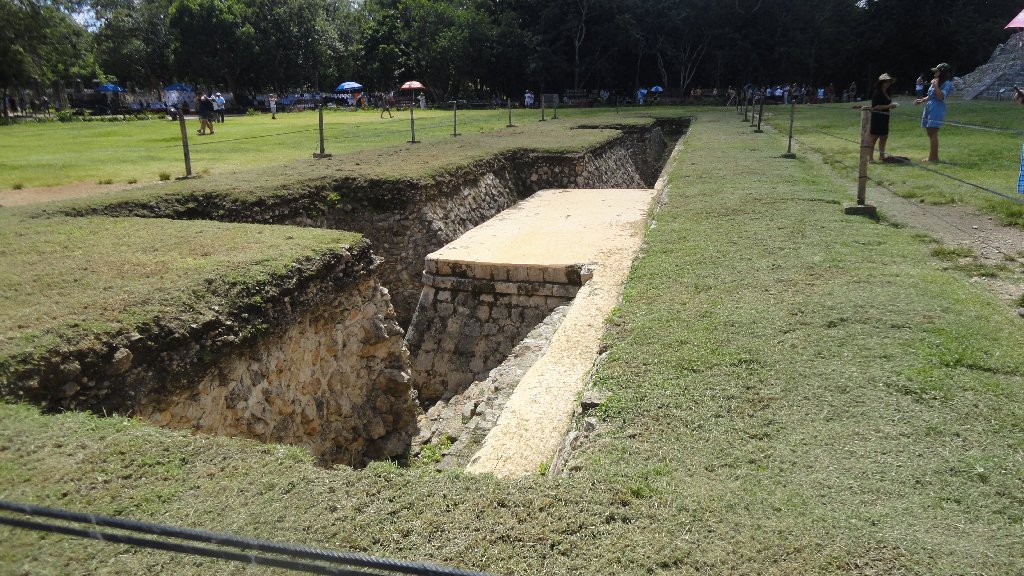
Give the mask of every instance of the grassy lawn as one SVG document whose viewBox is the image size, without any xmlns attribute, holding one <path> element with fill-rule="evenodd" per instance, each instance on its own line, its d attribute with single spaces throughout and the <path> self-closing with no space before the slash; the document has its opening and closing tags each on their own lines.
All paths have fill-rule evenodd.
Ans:
<svg viewBox="0 0 1024 576">
<path fill-rule="evenodd" d="M 1024 108 L 1009 102 L 963 102 L 952 98 L 947 107 L 947 124 L 939 131 L 941 164 L 930 167 L 949 175 L 1016 198 L 1024 125 Z M 933 204 L 965 203 L 997 215 L 1007 224 L 1024 227 L 1024 205 L 909 165 L 871 164 L 868 175 L 902 196 Z M 859 159 L 860 112 L 847 104 L 798 106 L 794 126 L 794 138 L 817 150 L 842 173 L 855 176 Z M 897 98 L 900 104 L 891 117 L 887 153 L 907 157 L 916 163 L 928 156 L 928 138 L 920 125 L 921 107 L 915 106 L 909 97 Z M 769 122 L 780 132 L 788 132 L 789 108 L 772 106 Z M 779 152 L 785 152 L 785 144 Z"/>
<path fill-rule="evenodd" d="M 66 218 L 22 220 L 0 209 L 0 355 L 0 374 L 5 364 L 23 353 L 104 340 L 109 334 L 125 331 L 156 318 L 186 326 L 208 315 L 210 306 L 227 307 L 232 293 L 265 284 L 272 276 L 287 272 L 292 263 L 334 251 L 360 239 L 355 233 L 280 226 L 237 225 L 207 222 L 102 218 Z"/>
<path fill-rule="evenodd" d="M 299 449 L 159 430 L 135 421 L 75 414 L 41 415 L 29 407 L 0 405 L 0 497 L 409 559 L 423 559 L 506 574 L 1017 574 L 1024 570 L 1024 363 L 1024 333 L 1014 312 L 959 274 L 944 270 L 921 235 L 840 213 L 850 189 L 807 155 L 793 162 L 775 158 L 785 147 L 780 134 L 751 135 L 731 111 L 700 111 L 670 178 L 669 202 L 657 215 L 644 256 L 636 263 L 608 337 L 610 354 L 597 373 L 596 385 L 612 395 L 600 410 L 598 432 L 579 450 L 566 475 L 510 481 L 380 463 L 361 471 L 320 469 Z M 0 528 L 0 563 L 16 574 L 234 573 L 269 573 L 240 566 Z"/>
<path fill-rule="evenodd" d="M 115 123 L 22 124 L 0 128 L 0 191 L 17 186 L 34 187 L 109 180 L 116 183 L 157 181 L 161 171 L 175 177 L 185 174 L 178 122 L 154 121 Z M 188 121 L 192 171 L 197 174 L 218 174 L 309 158 L 318 148 L 318 119 L 316 111 L 280 114 L 275 121 L 267 114 L 226 118 L 226 123 L 217 125 L 215 135 L 197 136 L 198 121 Z M 384 148 L 409 148 L 409 112 L 396 113 L 393 119 L 380 119 L 377 111 L 325 111 L 326 151 L 336 154 Z M 481 145 L 499 141 L 504 134 L 522 134 L 524 130 L 506 129 L 508 115 L 506 110 L 472 110 L 458 112 L 458 127 L 463 140 L 452 139 L 452 112 L 436 110 L 416 111 L 417 138 L 430 150 L 453 141 L 465 142 L 453 150 L 472 148 L 479 133 L 495 133 Z M 560 120 L 539 125 L 538 148 L 565 143 L 564 130 L 583 119 L 599 116 L 617 118 L 613 109 L 560 109 Z M 513 121 L 520 125 L 533 127 L 540 111 L 514 110 Z M 520 138 L 513 146 L 529 145 L 530 139 Z M 625 108 L 619 119 L 632 115 Z M 558 133 L 560 137 L 551 139 L 544 135 Z"/>
</svg>

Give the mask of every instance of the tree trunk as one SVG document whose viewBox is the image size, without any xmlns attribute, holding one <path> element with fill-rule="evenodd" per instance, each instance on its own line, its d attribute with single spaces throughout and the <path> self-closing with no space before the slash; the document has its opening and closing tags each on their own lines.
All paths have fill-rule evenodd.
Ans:
<svg viewBox="0 0 1024 576">
<path fill-rule="evenodd" d="M 661 51 L 660 50 L 656 53 L 656 57 L 661 79 L 661 86 L 668 86 L 668 73 L 666 68 L 664 62 Z"/>
</svg>

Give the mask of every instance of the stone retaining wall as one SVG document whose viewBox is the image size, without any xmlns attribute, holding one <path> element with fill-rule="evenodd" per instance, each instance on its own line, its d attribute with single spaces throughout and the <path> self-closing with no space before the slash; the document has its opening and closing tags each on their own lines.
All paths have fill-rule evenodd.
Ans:
<svg viewBox="0 0 1024 576">
<path fill-rule="evenodd" d="M 358 203 L 345 205 L 315 218 L 304 216 L 288 220 L 287 223 L 358 231 L 371 240 L 375 253 L 384 259 L 381 275 L 382 282 L 391 290 L 398 318 L 403 325 L 410 323 L 422 288 L 421 273 L 426 255 L 456 239 L 468 230 L 484 222 L 538 190 L 552 188 L 644 188 L 654 184 L 664 160 L 667 143 L 661 128 L 656 126 L 642 129 L 632 128 L 613 140 L 587 152 L 559 154 L 548 153 L 508 154 L 482 162 L 432 183 L 419 191 L 410 190 L 400 196 L 411 200 L 394 210 L 361 207 Z"/>
<path fill-rule="evenodd" d="M 423 277 L 424 286 L 407 337 L 408 346 L 413 352 L 412 375 L 421 402 L 425 408 L 440 400 L 447 401 L 475 381 L 484 379 L 489 371 L 498 366 L 527 334 L 556 308 L 570 302 L 591 274 L 576 265 L 568 268 L 489 265 L 484 266 L 446 262 L 428 259 Z"/>
<path fill-rule="evenodd" d="M 281 442 L 305 446 L 323 462 L 361 465 L 370 460 L 397 457 L 407 451 L 414 431 L 417 408 L 411 389 L 408 353 L 387 292 L 375 278 L 367 278 L 294 317 L 291 323 L 276 333 L 260 339 L 257 345 L 223 359 L 194 388 L 141 409 L 141 415 L 161 426 L 192 428 L 208 433 L 248 437 L 267 442 Z"/>
<path fill-rule="evenodd" d="M 417 407 L 410 380 L 409 356 L 388 295 L 376 274 L 379 263 L 364 240 L 300 263 L 249 292 L 234 294 L 229 305 L 209 309 L 206 321 L 181 326 L 172 318 L 157 318 L 131 332 L 113 334 L 103 343 L 58 350 L 34 363 L 31 371 L 0 378 L 0 396 L 32 402 L 50 410 L 88 410 L 98 414 L 138 414 L 162 425 L 306 446 L 324 462 L 360 465 L 371 459 L 398 457 L 407 451 L 414 431 Z"/>
</svg>

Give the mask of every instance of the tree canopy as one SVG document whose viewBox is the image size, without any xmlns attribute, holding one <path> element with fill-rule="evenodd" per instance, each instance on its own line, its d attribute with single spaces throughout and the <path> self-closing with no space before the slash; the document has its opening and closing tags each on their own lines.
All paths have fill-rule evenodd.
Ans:
<svg viewBox="0 0 1024 576">
<path fill-rule="evenodd" d="M 342 80 L 358 80 L 372 90 L 389 90 L 408 78 L 423 81 L 438 99 L 517 93 L 528 87 L 547 91 L 608 88 L 628 91 L 653 84 L 684 90 L 697 86 L 724 88 L 727 84 L 800 82 L 843 85 L 851 81 L 868 82 L 885 70 L 908 83 L 922 71 L 943 60 L 964 74 L 985 61 L 995 46 L 1010 37 L 1002 26 L 1020 10 L 1020 0 L 716 0 L 0 0 L 0 87 L 40 86 L 55 80 L 115 80 L 152 89 L 173 81 L 186 81 L 250 93 L 267 90 L 329 89 Z"/>
</svg>

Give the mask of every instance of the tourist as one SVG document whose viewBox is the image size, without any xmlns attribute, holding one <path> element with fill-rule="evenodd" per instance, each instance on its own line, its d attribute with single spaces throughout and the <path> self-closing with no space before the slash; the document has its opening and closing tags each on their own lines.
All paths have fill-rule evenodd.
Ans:
<svg viewBox="0 0 1024 576">
<path fill-rule="evenodd" d="M 219 123 L 224 123 L 226 101 L 220 92 L 217 92 L 213 100 L 214 108 Z"/>
<path fill-rule="evenodd" d="M 923 97 L 925 93 L 925 86 L 926 80 L 924 74 L 920 74 L 915 83 L 915 97 L 919 98 Z"/>
<path fill-rule="evenodd" d="M 419 101 L 419 106 L 421 110 L 425 110 L 426 103 L 426 99 L 425 95 L 422 91 L 417 97 L 418 103 Z"/>
<path fill-rule="evenodd" d="M 277 100 L 276 94 L 269 94 L 269 104 L 270 110 L 272 114 L 272 120 L 276 120 Z"/>
<path fill-rule="evenodd" d="M 885 162 L 887 157 L 885 151 L 889 129 L 890 111 L 899 105 L 893 101 L 891 95 L 891 88 L 894 78 L 884 72 L 878 79 L 874 87 L 870 109 L 871 113 L 869 138 L 871 146 L 870 160 L 874 161 L 874 152 L 876 141 L 878 145 L 879 160 Z"/>
<path fill-rule="evenodd" d="M 726 105 L 729 106 L 738 105 L 737 92 L 735 88 L 730 85 L 727 89 L 727 95 L 728 99 Z"/>
<path fill-rule="evenodd" d="M 202 91 L 198 93 L 197 111 L 200 117 L 201 127 L 197 132 L 200 135 L 206 135 L 208 130 L 211 135 L 215 133 L 212 124 L 214 113 L 214 105 L 212 100 L 206 96 Z"/>
<path fill-rule="evenodd" d="M 393 118 L 393 115 L 391 111 L 395 104 L 394 91 L 388 93 L 386 97 L 383 100 L 380 116 L 381 120 L 385 112 L 389 115 L 389 118 Z"/>
<path fill-rule="evenodd" d="M 953 90 L 952 74 L 950 64 L 942 63 L 932 69 L 934 76 L 924 97 L 915 99 L 915 105 L 926 104 L 922 116 L 921 126 L 926 130 L 930 144 L 929 156 L 922 161 L 934 163 L 939 162 L 939 146 L 938 133 L 943 124 L 946 106 L 945 99 Z"/>
</svg>

